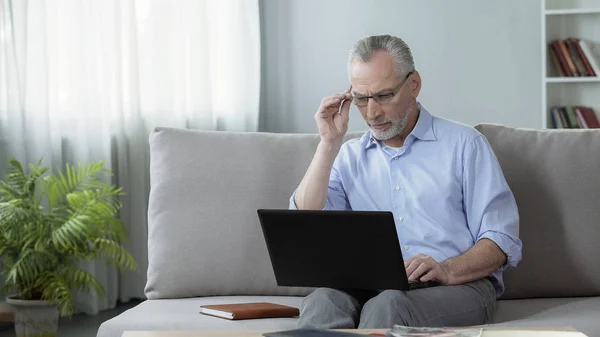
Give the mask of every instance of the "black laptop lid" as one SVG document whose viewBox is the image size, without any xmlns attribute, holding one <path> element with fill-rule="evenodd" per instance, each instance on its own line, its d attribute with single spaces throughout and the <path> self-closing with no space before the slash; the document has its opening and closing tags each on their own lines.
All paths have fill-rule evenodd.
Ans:
<svg viewBox="0 0 600 337">
<path fill-rule="evenodd" d="M 389 289 L 408 290 L 408 283 L 392 212 L 277 210 L 257 210 L 278 286 L 323 287 L 342 289 L 375 289 L 380 290 Z"/>
</svg>

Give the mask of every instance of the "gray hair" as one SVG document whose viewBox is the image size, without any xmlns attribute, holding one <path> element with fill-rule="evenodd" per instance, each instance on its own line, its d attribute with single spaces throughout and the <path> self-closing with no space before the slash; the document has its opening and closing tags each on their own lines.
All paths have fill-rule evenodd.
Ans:
<svg viewBox="0 0 600 337">
<path fill-rule="evenodd" d="M 350 67 L 353 60 L 357 59 L 363 62 L 368 63 L 375 51 L 383 51 L 387 52 L 393 56 L 396 62 L 396 68 L 399 76 L 415 70 L 413 57 L 409 47 L 401 38 L 389 35 L 380 35 L 378 36 L 371 36 L 365 37 L 357 41 L 350 51 L 348 61 L 348 72 L 350 75 Z"/>
</svg>

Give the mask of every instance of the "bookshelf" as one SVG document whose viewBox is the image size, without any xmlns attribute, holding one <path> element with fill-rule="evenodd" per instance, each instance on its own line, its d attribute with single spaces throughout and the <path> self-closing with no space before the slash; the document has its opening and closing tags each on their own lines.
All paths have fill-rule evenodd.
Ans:
<svg viewBox="0 0 600 337">
<path fill-rule="evenodd" d="M 558 72 L 550 54 L 548 46 L 552 41 L 562 39 L 575 38 L 594 42 L 600 46 L 600 0 L 541 0 L 542 24 L 542 82 L 542 128 L 553 128 L 550 107 L 555 106 L 572 106 L 581 105 L 593 108 L 597 116 L 600 115 L 600 76 L 574 77 L 561 77 Z M 600 63 L 600 57 L 595 57 L 596 61 Z"/>
</svg>

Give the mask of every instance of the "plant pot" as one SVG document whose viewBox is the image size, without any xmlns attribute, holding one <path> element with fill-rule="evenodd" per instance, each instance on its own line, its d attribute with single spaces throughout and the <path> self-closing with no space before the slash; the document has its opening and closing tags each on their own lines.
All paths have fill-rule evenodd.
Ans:
<svg viewBox="0 0 600 337">
<path fill-rule="evenodd" d="M 12 306 L 14 310 L 14 321 L 16 337 L 56 337 L 58 328 L 59 316 L 58 306 L 50 302 L 41 300 L 24 300 L 11 296 L 6 299 L 6 303 Z"/>
</svg>

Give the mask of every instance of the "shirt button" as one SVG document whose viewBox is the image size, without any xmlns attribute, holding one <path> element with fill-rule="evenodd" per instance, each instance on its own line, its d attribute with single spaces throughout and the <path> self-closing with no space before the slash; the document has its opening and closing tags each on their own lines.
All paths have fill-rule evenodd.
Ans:
<svg viewBox="0 0 600 337">
<path fill-rule="evenodd" d="M 408 251 L 409 250 L 409 246 L 405 245 L 404 248 L 405 251 Z"/>
<path fill-rule="evenodd" d="M 400 216 L 399 219 L 400 222 L 403 222 L 404 221 L 404 217 L 402 216 Z"/>
<path fill-rule="evenodd" d="M 396 186 L 395 189 L 397 191 L 401 190 L 400 189 L 400 186 Z"/>
</svg>

